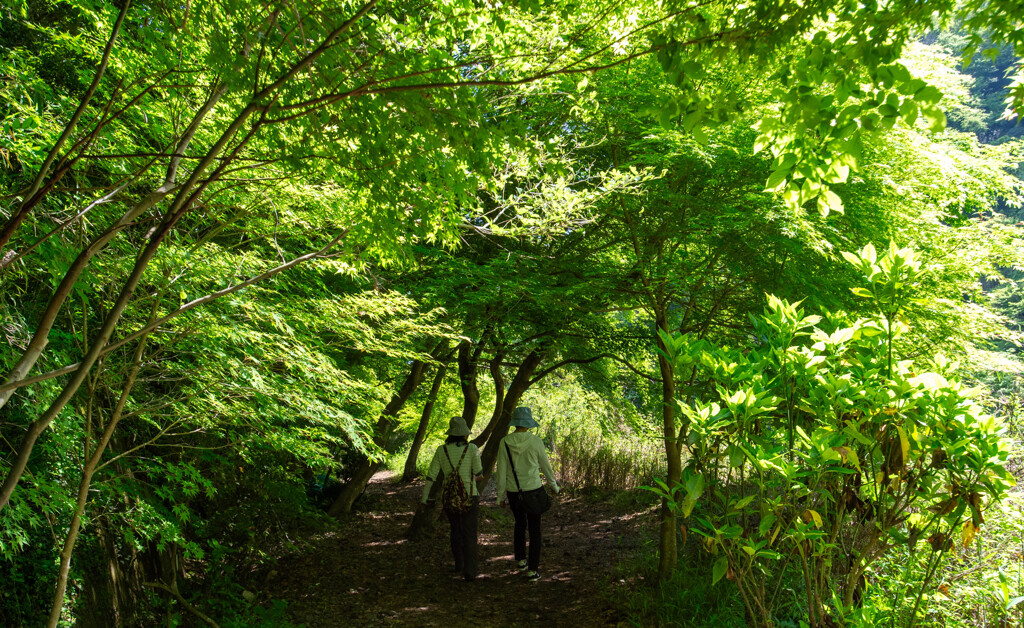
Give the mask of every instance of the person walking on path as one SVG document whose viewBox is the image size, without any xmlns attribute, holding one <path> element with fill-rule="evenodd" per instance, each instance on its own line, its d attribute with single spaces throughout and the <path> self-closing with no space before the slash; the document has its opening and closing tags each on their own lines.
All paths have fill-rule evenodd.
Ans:
<svg viewBox="0 0 1024 628">
<path fill-rule="evenodd" d="M 524 495 L 543 487 L 540 475 L 541 471 L 556 495 L 559 491 L 542 439 L 527 430 L 539 426 L 529 407 L 516 407 L 510 425 L 517 429 L 502 440 L 498 453 L 496 481 L 498 506 L 504 507 L 506 498 L 514 516 L 514 555 L 519 569 L 526 571 L 527 578 L 531 581 L 540 580 L 539 561 L 542 543 L 541 530 L 541 514 L 528 512 Z M 529 554 L 526 550 L 526 535 L 529 531 Z"/>
<path fill-rule="evenodd" d="M 421 502 L 428 503 L 432 485 L 443 474 L 445 485 L 442 503 L 450 525 L 450 543 L 456 571 L 461 573 L 466 581 L 473 581 L 478 574 L 478 555 L 477 540 L 479 497 L 477 482 L 482 476 L 482 464 L 477 446 L 468 442 L 469 428 L 462 417 L 453 417 L 450 421 L 446 443 L 438 447 L 431 461 Z M 465 504 L 457 504 L 459 496 L 451 497 L 457 485 L 448 486 L 449 479 L 454 470 L 453 482 L 461 482 L 460 494 Z"/>
</svg>

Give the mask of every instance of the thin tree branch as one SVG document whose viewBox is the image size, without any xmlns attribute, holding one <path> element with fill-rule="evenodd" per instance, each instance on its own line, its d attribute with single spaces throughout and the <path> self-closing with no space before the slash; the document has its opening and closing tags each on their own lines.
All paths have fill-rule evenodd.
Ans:
<svg viewBox="0 0 1024 628">
<path fill-rule="evenodd" d="M 178 591 L 176 586 L 169 587 L 161 582 L 142 582 L 142 586 L 153 588 L 161 589 L 169 593 L 183 605 L 189 611 L 214 628 L 220 628 L 220 626 L 212 619 L 200 611 L 188 602 Z"/>
<path fill-rule="evenodd" d="M 81 100 L 78 107 L 51 150 L 41 167 L 31 187 L 27 190 L 24 201 L 19 209 L 10 219 L 0 232 L 0 252 L 4 248 L 26 215 L 39 201 L 39 192 L 45 178 L 64 144 L 71 135 L 88 106 L 104 75 L 107 68 L 113 47 L 127 13 L 131 5 L 131 0 L 126 0 L 117 18 L 90 86 Z"/>
<path fill-rule="evenodd" d="M 347 233 L 347 228 L 325 246 L 318 250 L 296 258 L 243 282 L 196 299 L 187 303 L 165 316 L 142 328 L 120 340 L 105 347 L 100 354 L 100 358 L 143 335 L 150 332 L 170 320 L 194 308 L 245 288 L 279 273 L 303 262 L 323 255 L 337 244 Z M 0 393 L 9 391 L 56 377 L 72 372 L 81 366 L 79 362 L 40 375 L 0 385 Z"/>
</svg>

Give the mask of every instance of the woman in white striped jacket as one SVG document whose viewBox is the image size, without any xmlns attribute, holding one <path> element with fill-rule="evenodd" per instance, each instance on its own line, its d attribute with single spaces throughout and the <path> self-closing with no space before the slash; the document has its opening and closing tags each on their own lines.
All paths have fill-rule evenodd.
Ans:
<svg viewBox="0 0 1024 628">
<path fill-rule="evenodd" d="M 477 526 L 479 503 L 479 492 L 476 481 L 482 477 L 482 464 L 477 446 L 468 442 L 469 428 L 462 417 L 453 417 L 449 422 L 448 438 L 445 444 L 437 448 L 431 461 L 422 498 L 423 504 L 428 502 L 433 483 L 441 476 L 446 477 L 457 467 L 459 478 L 472 500 L 472 505 L 467 511 L 459 513 L 446 511 L 450 526 L 451 550 L 457 572 L 461 572 L 466 581 L 473 581 L 478 574 Z"/>
</svg>

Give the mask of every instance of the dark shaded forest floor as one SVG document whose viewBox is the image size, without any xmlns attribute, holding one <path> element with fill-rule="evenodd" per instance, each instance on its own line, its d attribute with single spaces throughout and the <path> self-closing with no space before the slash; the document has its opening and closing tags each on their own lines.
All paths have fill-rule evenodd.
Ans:
<svg viewBox="0 0 1024 628">
<path fill-rule="evenodd" d="M 657 513 L 645 504 L 622 504 L 575 496 L 561 496 L 542 520 L 544 544 L 540 565 L 541 581 L 529 582 L 514 569 L 511 512 L 496 508 L 493 481 L 482 497 L 479 520 L 480 578 L 466 583 L 454 570 L 448 544 L 448 524 L 442 517 L 425 540 L 413 542 L 404 538 L 422 491 L 422 481 L 406 485 L 396 484 L 390 471 L 376 474 L 357 506 L 359 510 L 336 530 L 316 536 L 302 552 L 279 557 L 273 572 L 265 575 L 266 588 L 274 598 L 286 600 L 292 620 L 309 628 L 343 626 L 516 626 L 540 623 L 546 626 L 616 626 L 627 618 L 619 608 L 630 590 L 643 582 L 634 567 L 646 539 L 654 538 Z"/>
</svg>

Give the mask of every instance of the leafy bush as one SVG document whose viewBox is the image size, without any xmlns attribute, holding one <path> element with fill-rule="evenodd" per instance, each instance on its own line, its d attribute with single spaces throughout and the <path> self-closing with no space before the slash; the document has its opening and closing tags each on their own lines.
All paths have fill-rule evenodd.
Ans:
<svg viewBox="0 0 1024 628">
<path fill-rule="evenodd" d="M 952 628 L 999 627 L 1024 624 L 1024 496 L 1019 488 L 985 512 L 985 534 L 977 536 L 971 546 L 958 548 L 948 554 L 924 593 L 929 601 L 930 611 L 921 618 L 920 625 L 939 625 Z M 869 578 L 865 606 L 872 609 L 872 626 L 905 625 L 914 620 L 912 613 L 917 588 L 921 585 L 926 566 L 921 555 L 907 546 L 897 546 L 877 564 Z M 1019 461 L 1022 452 L 1018 450 L 1014 457 Z"/>
<path fill-rule="evenodd" d="M 954 376 L 955 366 L 939 355 L 926 365 L 898 359 L 897 341 L 908 329 L 901 317 L 922 271 L 912 251 L 891 246 L 881 258 L 869 244 L 858 255 L 844 254 L 865 279 L 853 292 L 871 302 L 875 315 L 828 332 L 816 327 L 823 318 L 807 315 L 796 305 L 770 296 L 766 315 L 755 321 L 756 339 L 747 350 L 719 347 L 681 335 L 663 337 L 679 373 L 697 371 L 704 384 L 704 397 L 679 402 L 688 423 L 684 438 L 691 458 L 679 485 L 658 488 L 716 558 L 712 570 L 714 583 L 725 577 L 736 585 L 753 625 L 775 626 L 779 598 L 777 583 L 789 568 L 802 576 L 808 626 L 830 626 L 837 620 L 872 625 L 874 608 L 862 606 L 866 578 L 875 563 L 903 545 L 921 561 L 920 577 L 909 605 L 910 622 L 924 614 L 926 584 L 934 578 L 943 559 L 957 547 L 975 543 L 986 512 L 1014 482 L 1005 466 L 1010 452 L 999 420 L 984 413 Z"/>
</svg>

